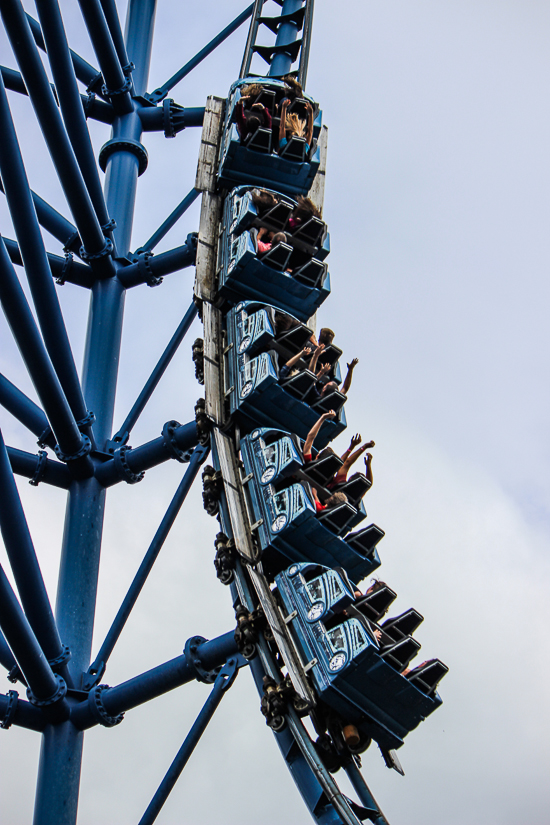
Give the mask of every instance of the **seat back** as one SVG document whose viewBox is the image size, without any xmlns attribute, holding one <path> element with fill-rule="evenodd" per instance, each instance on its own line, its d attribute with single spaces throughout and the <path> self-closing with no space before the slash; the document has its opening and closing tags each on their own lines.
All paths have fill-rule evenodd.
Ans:
<svg viewBox="0 0 550 825">
<path fill-rule="evenodd" d="M 262 255 L 260 259 L 263 264 L 266 264 L 275 269 L 284 272 L 287 267 L 292 251 L 292 247 L 285 243 L 281 242 L 274 246 L 266 253 Z"/>
<path fill-rule="evenodd" d="M 326 272 L 326 266 L 327 265 L 316 259 L 311 259 L 305 263 L 293 272 L 293 276 L 297 281 L 313 288 L 319 288 L 322 286 Z"/>
<path fill-rule="evenodd" d="M 280 150 L 279 155 L 287 160 L 302 163 L 306 160 L 306 142 L 305 138 L 292 135 L 288 140 L 287 144 Z"/>
<path fill-rule="evenodd" d="M 262 224 L 275 231 L 283 231 L 294 208 L 289 204 L 283 201 L 280 201 L 263 214 L 262 213 L 261 220 Z"/>
<path fill-rule="evenodd" d="M 385 633 L 396 642 L 407 636 L 412 635 L 425 618 L 417 611 L 413 607 L 399 616 L 386 620 L 381 626 Z"/>
<path fill-rule="evenodd" d="M 313 484 L 318 484 L 324 487 L 328 484 L 341 467 L 343 463 L 339 457 L 335 454 L 330 454 L 322 458 L 311 462 L 303 466 L 303 473 L 310 479 Z"/>
<path fill-rule="evenodd" d="M 319 513 L 318 518 L 319 521 L 338 536 L 345 532 L 349 524 L 357 514 L 357 510 L 350 504 L 346 502 L 333 507 L 328 508 Z"/>
<path fill-rule="evenodd" d="M 310 339 L 312 332 L 305 324 L 298 324 L 276 336 L 275 340 L 278 345 L 282 348 L 289 351 L 293 355 L 301 351 Z"/>
<path fill-rule="evenodd" d="M 440 680 L 445 676 L 449 669 L 444 663 L 437 659 L 433 659 L 423 663 L 419 666 L 409 672 L 405 677 L 420 690 L 427 695 L 433 694 Z"/>
<path fill-rule="evenodd" d="M 385 585 L 371 593 L 364 596 L 355 602 L 355 608 L 365 615 L 370 620 L 376 622 L 385 614 L 392 602 L 396 599 L 397 595 L 394 590 Z"/>
<path fill-rule="evenodd" d="M 362 498 L 372 485 L 363 473 L 356 473 L 347 481 L 332 488 L 334 492 L 339 491 L 344 492 L 347 496 L 349 501 L 356 507 L 357 507 Z"/>
<path fill-rule="evenodd" d="M 332 410 L 337 413 L 341 410 L 346 400 L 346 396 L 336 390 L 331 392 L 323 394 L 322 396 L 311 404 L 312 409 L 321 414 Z"/>
<path fill-rule="evenodd" d="M 384 531 L 376 525 L 373 524 L 347 536 L 345 540 L 356 551 L 368 557 L 372 552 L 377 544 L 385 535 Z M 393 597 L 390 602 L 396 598 L 396 594 L 388 588 L 386 589 L 391 593 L 393 593 Z M 370 594 L 373 596 L 376 594 Z"/>
<path fill-rule="evenodd" d="M 392 645 L 381 650 L 381 657 L 400 672 L 407 667 L 409 663 L 421 647 L 420 643 L 416 640 L 409 636 L 402 640 Z"/>
<path fill-rule="evenodd" d="M 317 377 L 313 373 L 306 369 L 304 369 L 284 380 L 280 382 L 284 389 L 300 400 L 304 400 L 309 393 Z"/>
<path fill-rule="evenodd" d="M 260 103 L 273 114 L 275 108 L 276 96 L 276 91 L 263 88 L 261 92 L 257 96 L 254 101 L 254 103 Z"/>
<path fill-rule="evenodd" d="M 272 130 L 261 127 L 258 127 L 255 132 L 247 136 L 244 141 L 244 145 L 249 149 L 267 154 L 270 154 L 272 150 Z"/>
<path fill-rule="evenodd" d="M 306 221 L 298 226 L 292 233 L 292 239 L 299 241 L 310 247 L 317 247 L 321 243 L 326 227 L 324 222 L 318 218 L 313 216 Z"/>
</svg>

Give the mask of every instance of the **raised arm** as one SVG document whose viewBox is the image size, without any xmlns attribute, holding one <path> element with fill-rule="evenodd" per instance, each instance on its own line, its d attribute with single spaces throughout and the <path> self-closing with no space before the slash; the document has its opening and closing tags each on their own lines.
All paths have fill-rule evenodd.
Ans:
<svg viewBox="0 0 550 825">
<path fill-rule="evenodd" d="M 303 452 L 304 456 L 311 454 L 314 441 L 320 430 L 324 422 L 327 420 L 335 418 L 336 414 L 333 410 L 323 414 L 312 427 L 307 436 L 304 445 Z"/>
<path fill-rule="evenodd" d="M 342 462 L 346 460 L 346 459 L 353 450 L 361 444 L 362 439 L 361 435 L 358 433 L 351 438 L 350 445 L 341 457 Z"/>
<path fill-rule="evenodd" d="M 376 445 L 374 441 L 371 441 L 364 444 L 356 450 L 348 454 L 348 456 L 344 460 L 343 467 L 339 470 L 338 475 L 341 475 L 348 472 L 351 467 L 366 450 Z"/>
<path fill-rule="evenodd" d="M 372 463 L 372 454 L 368 452 L 364 459 L 365 465 L 365 474 L 372 487 L 373 482 Z"/>
<path fill-rule="evenodd" d="M 307 358 L 311 353 L 311 347 L 307 345 L 294 356 L 288 360 L 284 366 L 289 367 L 287 368 L 292 369 L 299 361 L 302 357 Z"/>
<path fill-rule="evenodd" d="M 359 358 L 354 358 L 351 363 L 347 364 L 348 371 L 346 377 L 342 386 L 341 391 L 345 396 L 350 388 L 352 380 L 354 370 L 358 362 Z"/>
<path fill-rule="evenodd" d="M 310 371 L 315 372 L 317 364 L 318 359 L 321 354 L 325 348 L 325 344 L 319 344 L 316 348 L 308 367 Z"/>
</svg>

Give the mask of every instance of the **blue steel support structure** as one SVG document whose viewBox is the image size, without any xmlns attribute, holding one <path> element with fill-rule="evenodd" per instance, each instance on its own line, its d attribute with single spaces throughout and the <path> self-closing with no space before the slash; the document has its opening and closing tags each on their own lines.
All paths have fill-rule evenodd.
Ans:
<svg viewBox="0 0 550 825">
<path fill-rule="evenodd" d="M 20 0 L 0 0 L 0 13 L 20 71 L 0 66 L 0 185 L 10 209 L 17 242 L 0 236 L 0 302 L 42 406 L 38 406 L 7 378 L 0 375 L 0 405 L 38 438 L 39 445 L 55 450 L 56 459 L 5 445 L 0 432 L 0 527 L 19 598 L 0 566 L 0 665 L 27 689 L 27 702 L 13 690 L 0 697 L 0 727 L 19 726 L 42 733 L 34 816 L 34 825 L 76 825 L 84 731 L 96 725 L 114 726 L 133 708 L 195 679 L 213 684 L 212 692 L 141 820 L 141 825 L 154 821 L 226 691 L 246 662 L 235 630 L 209 641 L 198 636 L 189 638 L 184 653 L 115 687 L 99 685 L 111 654 L 190 489 L 211 448 L 198 419 L 183 425 L 172 419 L 163 425 L 162 435 L 132 449 L 126 444 L 132 429 L 197 315 L 198 307 L 192 303 L 117 433 L 112 433 L 126 289 L 145 284 L 157 286 L 164 276 L 195 264 L 197 233 L 188 234 L 186 243 L 155 256 L 153 250 L 201 193 L 194 186 L 151 237 L 134 253 L 130 252 L 137 183 L 149 163 L 142 132 L 161 130 L 170 138 L 186 127 L 202 125 L 205 108 L 184 108 L 167 99 L 168 92 L 248 19 L 252 18 L 241 71 L 248 75 L 255 52 L 268 63 L 267 77 L 280 78 L 289 73 L 299 57 L 298 78 L 305 83 L 314 0 L 280 0 L 277 18 L 262 18 L 264 0 L 256 0 L 159 88 L 146 93 L 157 0 L 130 0 L 124 35 L 114 0 L 78 0 L 100 70 L 70 49 L 57 0 L 36 0 L 39 22 L 26 14 Z M 106 494 L 112 484 L 140 482 L 144 472 L 172 458 L 188 466 L 103 642 L 90 665 Z M 292 708 L 286 732 L 277 734 L 282 753 L 315 820 L 323 825 L 357 825 L 356 807 L 340 792 Z M 68 490 L 56 602 L 52 610 L 13 474 Z M 72 216 L 73 223 L 30 189 L 6 90 L 29 96 Z M 88 288 L 90 301 L 82 376 L 76 369 L 53 277 Z M 353 762 L 346 768 L 367 816 L 378 825 L 387 823 Z M 263 677 L 282 678 L 272 651 L 262 636 L 252 670 L 260 691 Z M 111 135 L 96 159 L 86 121 L 90 117 L 111 125 Z M 258 601 L 244 575 L 239 593 L 232 585 L 233 599 L 243 598 L 249 610 L 257 609 Z M 64 258 L 46 251 L 41 226 L 63 245 Z M 256 37 L 262 23 L 276 33 L 272 46 L 257 46 Z M 29 285 L 37 322 L 14 268 L 22 265 Z M 53 84 L 43 66 L 38 49 L 47 51 Z M 78 82 L 85 83 L 87 94 L 80 94 Z M 105 173 L 105 188 L 101 183 L 99 168 Z"/>
</svg>

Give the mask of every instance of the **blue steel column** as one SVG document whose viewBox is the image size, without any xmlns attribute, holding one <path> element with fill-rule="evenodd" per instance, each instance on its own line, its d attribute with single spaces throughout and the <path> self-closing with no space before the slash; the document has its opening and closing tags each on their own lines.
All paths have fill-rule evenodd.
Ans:
<svg viewBox="0 0 550 825">
<path fill-rule="evenodd" d="M 60 635 L 72 651 L 71 670 L 77 684 L 89 665 L 91 648 L 105 499 L 105 491 L 94 478 L 81 483 L 75 482 L 69 494 L 65 523 L 56 607 L 56 614 Z M 89 409 L 93 409 L 97 419 L 94 430 L 99 450 L 111 435 L 124 306 L 124 289 L 116 277 L 95 283 L 92 292 L 83 371 L 83 390 Z M 45 729 L 41 750 L 34 821 L 35 825 L 71 825 L 76 824 L 83 736 L 70 722 Z M 119 256 L 127 254 L 130 244 L 138 170 L 138 159 L 126 150 L 115 148 L 107 161 L 106 198 L 108 214 L 118 223 L 114 234 Z M 144 92 L 148 73 L 155 8 L 155 0 L 129 0 L 127 45 L 130 59 L 138 66 L 135 77 L 137 95 Z M 129 137 L 139 141 L 141 135 L 141 123 L 137 113 L 116 116 L 113 123 L 113 137 Z"/>
<path fill-rule="evenodd" d="M 283 51 L 273 55 L 269 69 L 268 76 L 273 77 L 281 77 L 285 75 L 290 71 L 293 61 L 290 54 Z M 298 32 L 298 27 L 296 23 L 288 21 L 281 24 L 278 29 L 275 46 L 279 47 L 289 45 L 296 41 Z M 284 0 L 281 11 L 281 16 L 287 15 L 299 10 L 303 7 L 303 0 Z"/>
</svg>

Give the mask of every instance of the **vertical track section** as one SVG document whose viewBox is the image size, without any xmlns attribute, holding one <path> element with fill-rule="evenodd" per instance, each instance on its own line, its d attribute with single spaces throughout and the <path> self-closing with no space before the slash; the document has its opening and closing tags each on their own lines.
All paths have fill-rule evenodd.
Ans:
<svg viewBox="0 0 550 825">
<path fill-rule="evenodd" d="M 248 510 L 236 442 L 226 413 L 224 391 L 224 338 L 222 313 L 216 306 L 216 282 L 217 248 L 222 206 L 222 199 L 216 188 L 216 165 L 223 127 L 224 101 L 210 96 L 207 100 L 195 187 L 202 193 L 195 286 L 195 297 L 201 307 L 204 330 L 204 372 L 206 412 L 212 424 L 212 448 L 214 463 L 221 471 L 223 486 L 221 517 L 223 531 L 234 540 L 241 561 L 237 562 L 236 580 L 232 587 L 233 597 L 250 611 L 261 607 L 302 707 L 314 708 L 316 697 L 287 625 L 258 561 L 252 522 Z M 377 806 L 369 810 L 348 800 L 340 791 L 334 779 L 322 763 L 307 731 L 295 712 L 290 708 L 285 730 L 275 735 L 286 764 L 314 820 L 321 825 L 359 825 L 358 811 L 372 818 L 381 814 Z M 260 639 L 259 656 L 251 662 L 251 667 L 258 690 L 261 695 L 264 675 L 269 675 L 277 681 L 281 681 L 281 670 L 274 662 L 266 642 Z M 321 163 L 309 195 L 320 209 L 323 203 L 328 133 L 324 126 L 320 136 Z M 285 29 L 285 13 L 293 17 L 296 7 L 302 7 L 300 0 L 284 0 L 280 24 L 275 26 L 279 43 L 295 42 L 298 29 L 294 18 Z M 262 0 L 256 0 L 240 76 L 248 75 L 253 52 L 259 50 L 254 43 L 261 23 Z M 281 75 L 288 73 L 292 60 L 284 50 L 276 48 L 270 56 L 278 63 Z M 379 825 L 386 821 L 378 818 Z"/>
</svg>

